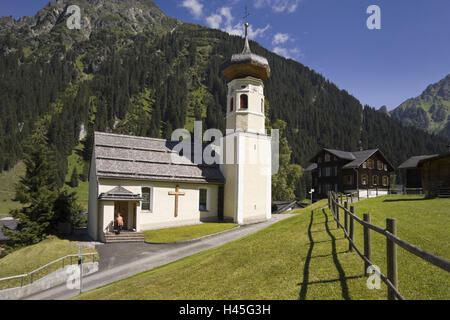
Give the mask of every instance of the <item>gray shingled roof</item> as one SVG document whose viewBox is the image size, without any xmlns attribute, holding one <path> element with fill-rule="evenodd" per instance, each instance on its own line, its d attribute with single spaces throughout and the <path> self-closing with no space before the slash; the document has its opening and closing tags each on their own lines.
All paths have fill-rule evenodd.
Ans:
<svg viewBox="0 0 450 320">
<path fill-rule="evenodd" d="M 96 132 L 94 139 L 95 164 L 98 178 L 107 178 L 143 180 L 183 182 L 202 183 L 214 183 L 223 184 L 225 180 L 217 165 L 196 164 L 186 157 L 180 156 L 173 150 L 177 143 L 167 140 L 105 133 Z"/>
<path fill-rule="evenodd" d="M 322 149 L 338 157 L 339 158 L 348 160 L 352 160 L 356 159 L 352 152 L 348 152 L 339 150 L 327 149 Z"/>
<path fill-rule="evenodd" d="M 323 150 L 328 152 L 336 156 L 341 159 L 342 159 L 351 161 L 343 166 L 343 168 L 357 168 L 361 166 L 367 159 L 377 152 L 380 152 L 385 159 L 388 165 L 392 168 L 393 167 L 379 149 L 363 150 L 364 151 L 348 152 L 339 150 L 329 149 L 323 148 L 313 159 L 317 157 Z M 316 169 L 318 164 L 312 163 L 305 171 L 312 171 Z"/>
<path fill-rule="evenodd" d="M 371 149 L 373 150 L 368 150 L 353 152 L 352 153 L 354 157 L 354 160 L 351 162 L 343 166 L 343 168 L 357 168 L 365 161 L 371 156 L 378 151 L 380 150 L 376 149 Z"/>
<path fill-rule="evenodd" d="M 414 156 L 410 158 L 401 164 L 398 168 L 399 169 L 417 168 L 420 161 L 432 158 L 438 156 L 437 154 L 435 155 L 428 155 Z"/>
<path fill-rule="evenodd" d="M 120 200 L 131 201 L 133 200 L 138 201 L 143 200 L 141 196 L 138 194 L 134 194 L 130 191 L 120 186 L 119 186 L 105 193 L 101 193 L 99 197 L 100 200 Z"/>
<path fill-rule="evenodd" d="M 315 163 L 314 163 L 310 165 L 305 169 L 306 172 L 310 172 L 315 170 L 316 168 L 317 170 L 318 165 Z"/>
</svg>

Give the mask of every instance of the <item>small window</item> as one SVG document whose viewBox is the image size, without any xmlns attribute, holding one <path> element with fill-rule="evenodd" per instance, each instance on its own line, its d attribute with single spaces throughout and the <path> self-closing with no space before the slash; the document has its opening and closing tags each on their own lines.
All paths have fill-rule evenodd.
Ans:
<svg viewBox="0 0 450 320">
<path fill-rule="evenodd" d="M 322 161 L 322 157 L 318 157 L 318 163 L 321 163 Z"/>
<path fill-rule="evenodd" d="M 234 99 L 232 96 L 230 103 L 230 111 L 231 113 L 234 109 Z"/>
<path fill-rule="evenodd" d="M 147 187 L 143 187 L 142 190 L 142 196 L 143 200 L 142 201 L 141 210 L 146 211 L 151 211 L 151 188 Z"/>
<path fill-rule="evenodd" d="M 201 211 L 207 211 L 207 189 L 200 189 L 199 209 Z"/>
<path fill-rule="evenodd" d="M 322 177 L 322 168 L 319 168 L 318 171 L 318 176 L 321 177 Z"/>
<path fill-rule="evenodd" d="M 383 176 L 383 186 L 388 186 L 389 184 L 389 177 L 387 176 Z"/>
<path fill-rule="evenodd" d="M 367 162 L 364 162 L 363 164 L 363 168 L 366 169 L 367 167 Z"/>
<path fill-rule="evenodd" d="M 385 171 L 389 170 L 387 168 L 387 164 L 384 164 L 384 171 Z"/>
<path fill-rule="evenodd" d="M 369 169 L 373 169 L 374 165 L 373 164 L 373 160 L 368 160 L 367 162 L 367 166 Z"/>
<path fill-rule="evenodd" d="M 368 179 L 367 175 L 362 175 L 361 179 L 362 185 L 367 185 L 367 177 Z"/>
<path fill-rule="evenodd" d="M 330 155 L 331 154 L 326 154 L 325 157 L 325 162 L 329 162 L 331 158 Z"/>
<path fill-rule="evenodd" d="M 374 175 L 376 176 L 373 176 L 373 185 L 378 185 L 378 176 Z"/>
<path fill-rule="evenodd" d="M 383 170 L 384 166 L 383 162 L 381 161 L 377 161 L 377 169 L 379 170 Z"/>
<path fill-rule="evenodd" d="M 326 170 L 326 172 L 325 176 L 329 177 L 330 175 L 331 177 L 331 169 L 332 168 L 328 167 L 324 169 Z"/>
<path fill-rule="evenodd" d="M 246 94 L 242 94 L 240 97 L 240 108 L 243 109 L 248 109 L 248 96 Z"/>
</svg>

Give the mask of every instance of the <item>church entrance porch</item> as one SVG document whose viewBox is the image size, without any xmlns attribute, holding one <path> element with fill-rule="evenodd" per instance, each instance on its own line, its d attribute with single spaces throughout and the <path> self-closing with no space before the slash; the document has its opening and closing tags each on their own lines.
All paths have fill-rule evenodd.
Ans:
<svg viewBox="0 0 450 320">
<path fill-rule="evenodd" d="M 137 202 L 118 201 L 114 201 L 114 229 L 117 230 L 118 228 L 117 223 L 117 219 L 119 212 L 123 219 L 123 231 L 136 231 L 136 210 Z"/>
</svg>

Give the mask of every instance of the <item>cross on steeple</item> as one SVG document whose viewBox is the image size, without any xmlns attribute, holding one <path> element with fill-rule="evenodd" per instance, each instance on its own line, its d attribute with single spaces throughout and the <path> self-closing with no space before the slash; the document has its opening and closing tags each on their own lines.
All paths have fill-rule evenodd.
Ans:
<svg viewBox="0 0 450 320">
<path fill-rule="evenodd" d="M 245 6 L 245 13 L 244 18 L 243 16 L 244 22 L 250 15 L 249 11 L 248 13 L 248 8 L 249 7 Z M 248 35 L 248 29 L 249 25 L 248 22 L 245 22 L 245 37 L 249 36 Z"/>
<path fill-rule="evenodd" d="M 248 8 L 249 7 L 245 6 L 245 16 L 243 18 L 245 21 L 250 15 L 249 11 L 248 13 Z"/>
</svg>

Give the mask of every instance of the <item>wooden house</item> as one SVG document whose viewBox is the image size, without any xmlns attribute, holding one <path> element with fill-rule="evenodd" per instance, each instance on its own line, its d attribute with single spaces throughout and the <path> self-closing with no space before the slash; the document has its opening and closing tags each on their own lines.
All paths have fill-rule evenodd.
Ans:
<svg viewBox="0 0 450 320">
<path fill-rule="evenodd" d="M 420 156 L 414 156 L 408 159 L 404 162 L 398 167 L 403 183 L 403 192 L 406 194 L 423 194 L 422 179 L 422 168 L 418 166 L 420 161 L 424 160 L 438 156 L 439 155 L 422 155 Z"/>
<path fill-rule="evenodd" d="M 434 157 L 422 160 L 418 163 L 418 167 L 422 168 L 422 182 L 424 191 L 427 197 L 450 197 L 450 153 L 434 156 Z"/>
<path fill-rule="evenodd" d="M 388 194 L 390 182 L 390 175 L 395 169 L 379 149 L 366 150 L 354 152 L 350 152 L 323 148 L 310 161 L 312 164 L 306 170 L 312 173 L 312 184 L 315 191 L 313 196 L 316 198 L 326 197 L 328 191 L 333 191 L 347 193 L 359 192 L 360 197 L 370 197 Z"/>
</svg>

